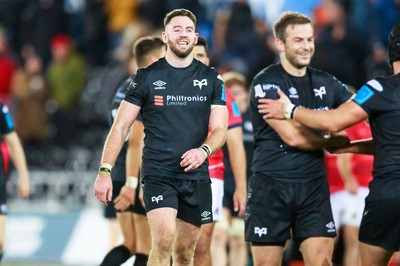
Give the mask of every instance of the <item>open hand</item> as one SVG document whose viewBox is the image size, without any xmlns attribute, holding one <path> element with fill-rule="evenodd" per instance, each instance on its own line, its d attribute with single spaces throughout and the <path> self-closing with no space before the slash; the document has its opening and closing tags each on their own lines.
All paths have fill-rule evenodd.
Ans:
<svg viewBox="0 0 400 266">
<path fill-rule="evenodd" d="M 263 114 L 263 118 L 266 119 L 281 119 L 281 120 L 285 119 L 284 112 L 287 105 L 291 103 L 290 99 L 280 90 L 276 91 L 280 97 L 278 100 L 266 99 L 259 99 L 258 102 L 258 109 L 260 114 Z"/>
</svg>

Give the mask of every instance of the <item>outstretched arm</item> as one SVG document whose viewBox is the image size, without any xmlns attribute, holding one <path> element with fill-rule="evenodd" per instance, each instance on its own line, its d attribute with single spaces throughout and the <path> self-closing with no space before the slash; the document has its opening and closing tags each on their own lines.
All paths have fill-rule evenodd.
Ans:
<svg viewBox="0 0 400 266">
<path fill-rule="evenodd" d="M 307 151 L 323 149 L 323 148 L 340 147 L 349 143 L 348 137 L 344 134 L 332 134 L 329 138 L 323 137 L 318 135 L 308 128 L 295 121 L 286 120 L 266 119 L 265 121 L 276 131 L 284 142 L 291 147 L 292 147 Z"/>
<path fill-rule="evenodd" d="M 293 119 L 308 127 L 331 132 L 337 132 L 366 119 L 368 115 L 359 105 L 352 101 L 349 101 L 339 106 L 338 108 L 326 111 L 311 110 L 294 106 L 283 92 L 279 91 L 280 100 L 262 99 L 259 100 L 259 112 L 267 119 Z"/>
</svg>

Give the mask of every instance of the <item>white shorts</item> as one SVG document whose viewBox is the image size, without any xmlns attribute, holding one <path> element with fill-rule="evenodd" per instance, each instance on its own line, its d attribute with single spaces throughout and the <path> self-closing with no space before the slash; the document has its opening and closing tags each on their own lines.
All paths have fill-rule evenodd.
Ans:
<svg viewBox="0 0 400 266">
<path fill-rule="evenodd" d="M 213 220 L 216 222 L 221 220 L 222 218 L 223 199 L 224 193 L 224 181 L 220 179 L 215 178 L 211 178 L 212 199 Z"/>
<path fill-rule="evenodd" d="M 369 192 L 369 189 L 366 187 L 359 187 L 357 194 L 351 194 L 347 191 L 343 190 L 333 193 L 330 197 L 331 201 L 332 211 L 335 223 L 337 229 L 341 228 L 344 225 L 355 227 L 359 227 L 361 222 L 364 209 L 365 205 L 365 199 Z"/>
</svg>

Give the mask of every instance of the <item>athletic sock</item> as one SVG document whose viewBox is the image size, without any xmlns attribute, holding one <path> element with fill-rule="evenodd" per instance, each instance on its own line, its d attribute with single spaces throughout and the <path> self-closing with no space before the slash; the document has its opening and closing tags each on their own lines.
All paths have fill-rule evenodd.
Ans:
<svg viewBox="0 0 400 266">
<path fill-rule="evenodd" d="M 129 249 L 125 246 L 123 244 L 112 249 L 105 257 L 100 265 L 101 266 L 119 266 L 130 258 L 131 256 Z"/>
<path fill-rule="evenodd" d="M 147 255 L 140 253 L 139 253 L 134 256 L 136 256 L 133 266 L 145 266 L 147 265 L 148 257 Z"/>
</svg>

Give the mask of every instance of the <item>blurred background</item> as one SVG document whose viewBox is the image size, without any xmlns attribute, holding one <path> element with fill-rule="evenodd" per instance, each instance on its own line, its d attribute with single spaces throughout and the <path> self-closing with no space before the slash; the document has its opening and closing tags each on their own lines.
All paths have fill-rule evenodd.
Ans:
<svg viewBox="0 0 400 266">
<path fill-rule="evenodd" d="M 357 88 L 370 78 L 389 73 L 386 47 L 388 34 L 391 28 L 400 18 L 400 0 L 241 0 L 0 0 L 0 99 L 10 107 L 17 131 L 23 143 L 27 158 L 32 182 L 32 194 L 29 200 L 22 200 L 16 197 L 16 173 L 11 171 L 9 189 L 9 208 L 3 265 L 98 265 L 106 252 L 119 239 L 112 239 L 113 222 L 105 220 L 103 207 L 93 195 L 92 188 L 100 160 L 103 142 L 109 128 L 109 110 L 116 88 L 129 74 L 132 43 L 141 36 L 162 33 L 164 15 L 173 9 L 183 7 L 193 11 L 198 19 L 197 32 L 208 40 L 211 62 L 221 73 L 232 70 L 242 73 L 250 81 L 259 70 L 276 61 L 273 43 L 272 24 L 282 12 L 288 10 L 299 11 L 313 18 L 315 26 L 316 52 L 311 65 L 332 73 L 342 81 Z"/>
</svg>

